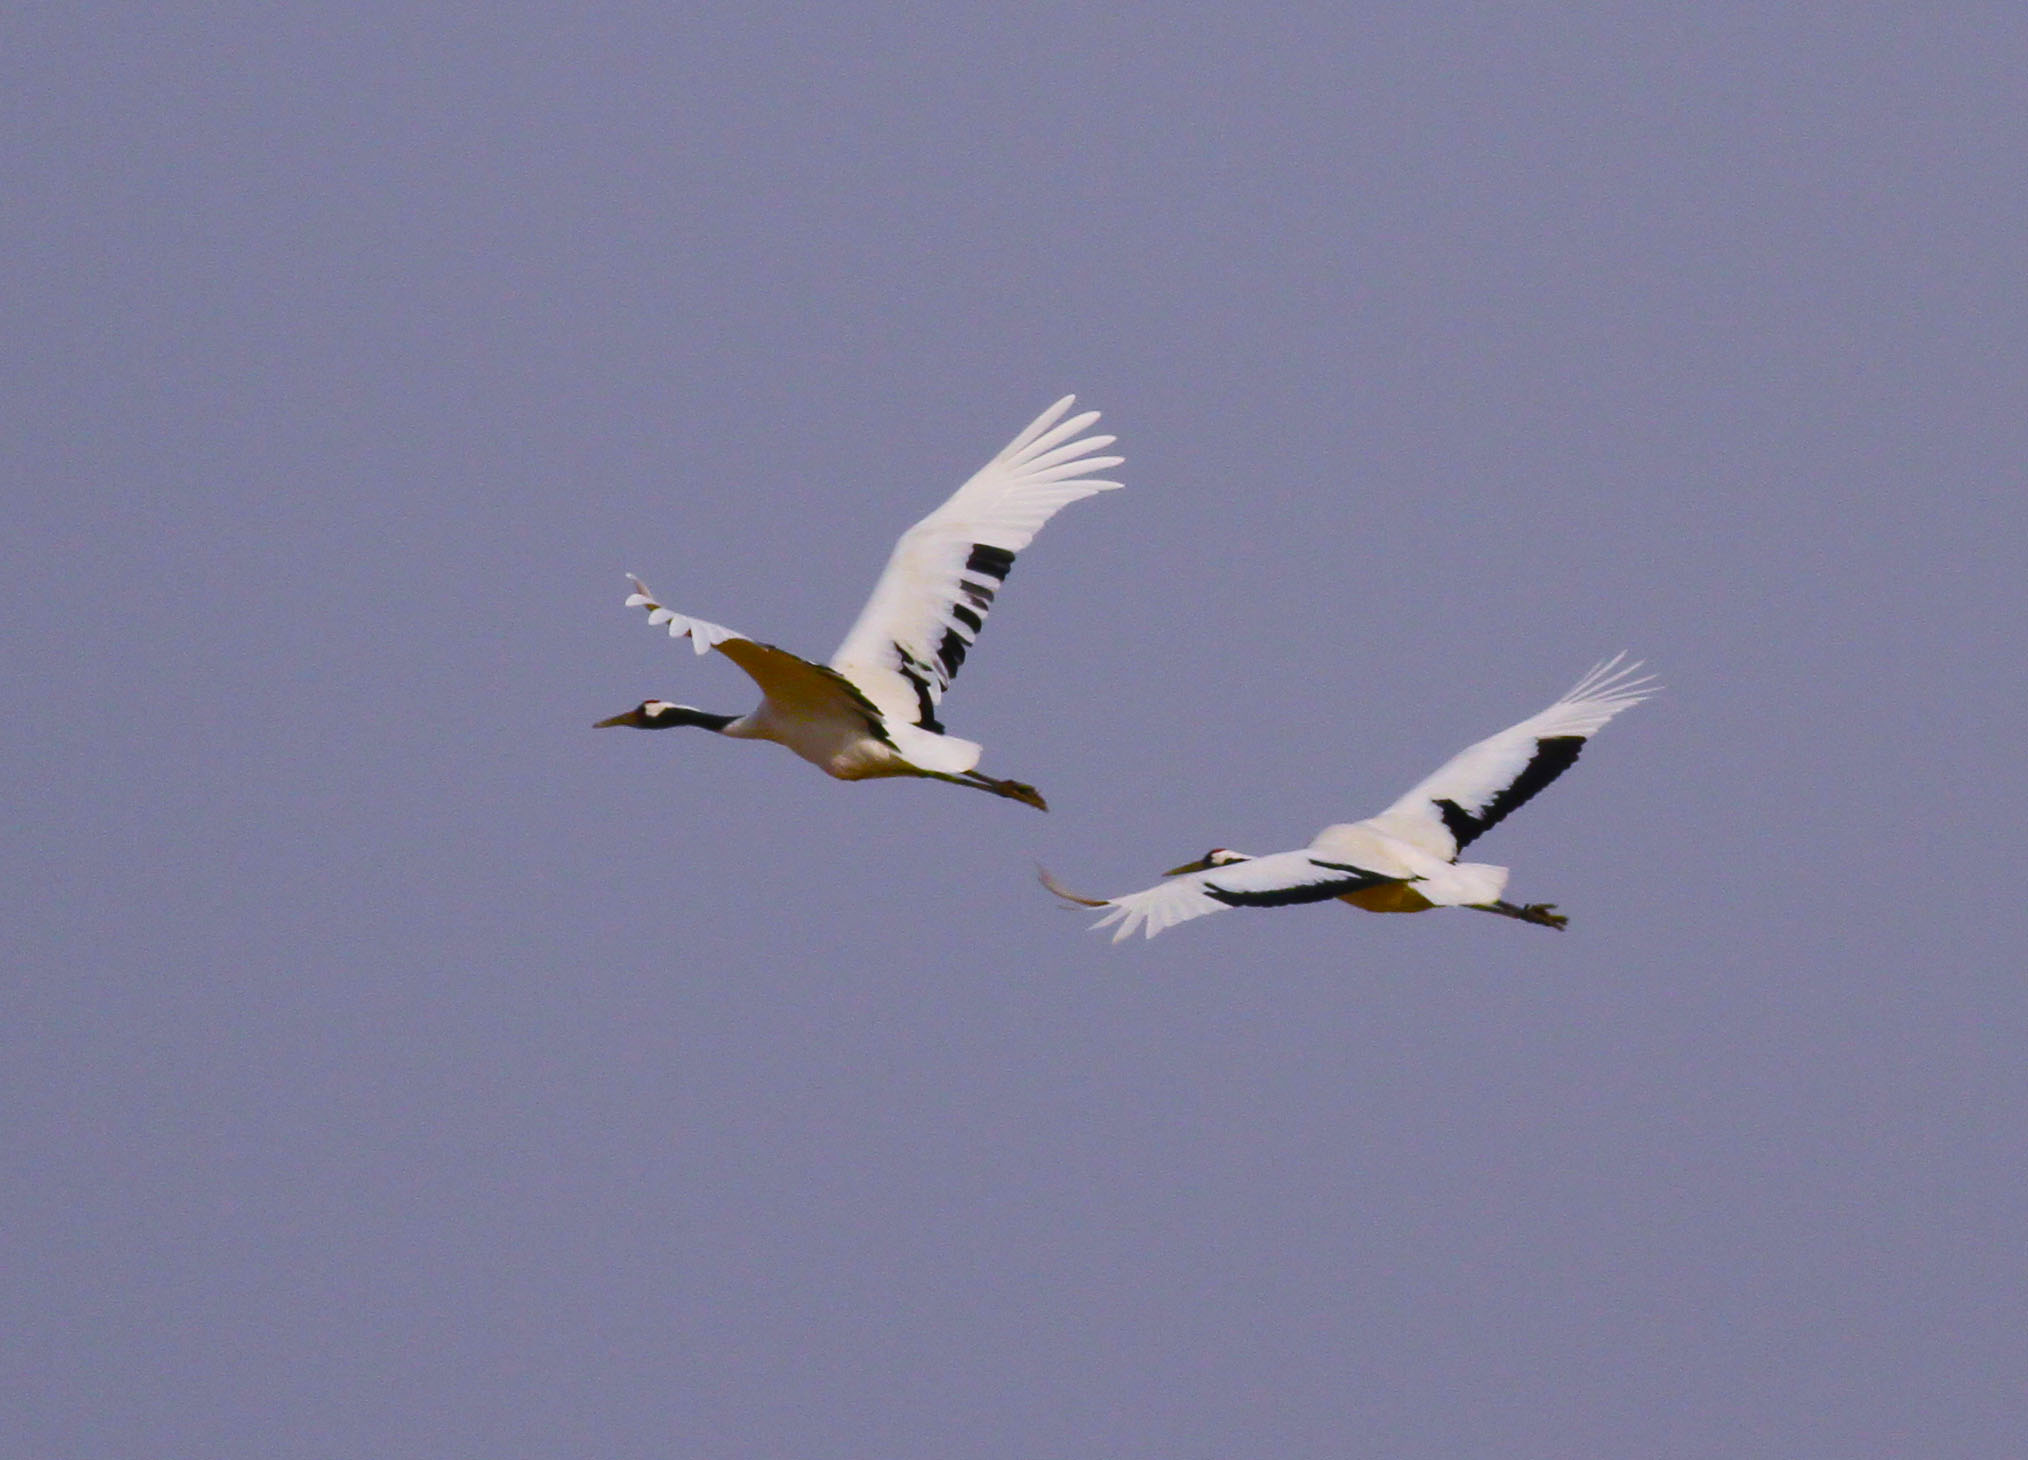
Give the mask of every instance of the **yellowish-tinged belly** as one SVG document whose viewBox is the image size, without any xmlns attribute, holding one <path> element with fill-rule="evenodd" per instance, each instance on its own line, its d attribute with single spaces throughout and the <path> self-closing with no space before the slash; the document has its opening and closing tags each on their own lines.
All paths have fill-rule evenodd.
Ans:
<svg viewBox="0 0 2028 1460">
<path fill-rule="evenodd" d="M 1408 882 L 1386 882 L 1354 892 L 1341 895 L 1340 900 L 1364 910 L 1379 913 L 1407 913 L 1427 910 L 1435 906 Z"/>
<path fill-rule="evenodd" d="M 832 749 L 828 755 L 816 761 L 828 774 L 843 781 L 920 774 L 915 768 L 889 746 L 869 738 L 863 738 Z"/>
</svg>

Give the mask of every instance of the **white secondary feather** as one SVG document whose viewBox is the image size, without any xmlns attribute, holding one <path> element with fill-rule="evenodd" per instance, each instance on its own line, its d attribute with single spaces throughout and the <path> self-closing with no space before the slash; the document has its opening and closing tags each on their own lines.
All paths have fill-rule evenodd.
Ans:
<svg viewBox="0 0 2028 1460">
<path fill-rule="evenodd" d="M 1550 707 L 1458 753 L 1379 815 L 1362 823 L 1416 844 L 1447 860 L 1455 859 L 1463 847 L 1545 787 L 1575 759 L 1578 745 L 1622 711 L 1656 693 L 1651 676 L 1639 675 L 1640 662 L 1622 666 L 1624 653 L 1596 666 Z M 1563 741 L 1564 747 L 1544 746 L 1545 741 Z M 1454 808 L 1447 821 L 1442 802 Z"/>
<path fill-rule="evenodd" d="M 1076 398 L 1067 395 L 1044 412 L 941 506 L 902 535 L 864 608 L 830 663 L 863 691 L 889 721 L 941 731 L 934 712 L 980 629 L 1013 558 L 1055 512 L 1068 503 L 1122 485 L 1092 475 L 1121 464 L 1123 457 L 1099 454 L 1116 439 L 1105 435 L 1076 438 L 1099 418 L 1089 411 L 1062 420 Z"/>
</svg>

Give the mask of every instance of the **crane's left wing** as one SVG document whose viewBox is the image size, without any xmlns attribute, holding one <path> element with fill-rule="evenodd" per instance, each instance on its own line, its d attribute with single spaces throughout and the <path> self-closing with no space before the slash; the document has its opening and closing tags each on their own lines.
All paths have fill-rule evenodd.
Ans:
<svg viewBox="0 0 2028 1460">
<path fill-rule="evenodd" d="M 1368 823 L 1452 861 L 1473 841 L 1551 783 L 1577 759 L 1585 740 L 1617 714 L 1657 692 L 1650 676 L 1639 675 L 1640 662 L 1621 667 L 1624 653 L 1595 667 L 1557 702 L 1541 712 L 1462 751 Z"/>
<path fill-rule="evenodd" d="M 1076 438 L 1099 418 L 1096 411 L 1063 418 L 1076 398 L 1066 395 L 1035 420 L 937 510 L 904 532 L 864 608 L 832 659 L 830 666 L 851 680 L 890 720 L 942 733 L 934 710 L 965 659 L 1016 556 L 1054 513 L 1069 502 L 1122 485 L 1092 475 L 1121 464 L 1123 457 L 1098 454 L 1116 438 L 1104 435 Z"/>
<path fill-rule="evenodd" d="M 1141 928 L 1149 939 L 1170 926 L 1232 907 L 1276 907 L 1329 900 L 1382 883 L 1401 879 L 1351 865 L 1320 860 L 1306 851 L 1293 851 L 1263 856 L 1171 877 L 1153 887 L 1107 900 L 1086 899 L 1067 892 L 1044 874 L 1045 887 L 1070 901 L 1110 909 L 1092 928 L 1099 929 L 1117 924 L 1112 941 L 1120 942 Z"/>
<path fill-rule="evenodd" d="M 759 641 L 719 625 L 666 608 L 639 578 L 628 575 L 633 591 L 625 600 L 625 606 L 645 609 L 651 626 L 666 626 L 671 638 L 689 638 L 700 657 L 715 649 L 741 668 L 779 709 L 789 714 L 813 718 L 856 717 L 869 735 L 892 742 L 877 707 L 848 679 L 825 666 L 813 664 L 788 651 Z M 960 754 L 969 748 L 975 761 L 977 749 L 968 742 L 952 740 L 952 748 Z M 945 769 L 933 760 L 923 762 L 928 769 Z"/>
</svg>

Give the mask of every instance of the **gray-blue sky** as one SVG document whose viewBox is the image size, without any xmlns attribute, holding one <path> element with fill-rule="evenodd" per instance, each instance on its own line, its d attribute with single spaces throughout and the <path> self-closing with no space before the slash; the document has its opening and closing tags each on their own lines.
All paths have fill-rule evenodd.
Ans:
<svg viewBox="0 0 2028 1460">
<path fill-rule="evenodd" d="M 1040 9 L 488 8 L 458 16 L 186 4 L 160 13 L 24 6 L 4 21 L 8 670 L 5 872 L 8 1319 L 0 1449 L 29 1456 L 1996 1455 L 2024 1445 L 2021 782 L 2024 25 L 1997 8 L 1491 7 L 1153 18 Z M 629 568 L 682 608 L 819 656 L 842 634 L 896 534 L 1065 389 L 1122 436 L 1129 491 L 1072 506 L 1025 557 L 947 708 L 994 772 L 1042 786 L 1053 815 L 929 784 L 836 785 L 769 747 L 588 730 L 649 693 L 738 710 L 750 688 L 620 609 Z M 1648 656 L 1670 689 L 1604 731 L 1575 772 L 1478 848 L 1574 919 L 1563 937 L 1485 917 L 1237 913 L 1114 950 L 1048 903 L 1029 865 L 1114 891 L 1216 843 L 1272 850 L 1383 804 L 1457 746 L 1519 718 L 1622 646 Z"/>
</svg>

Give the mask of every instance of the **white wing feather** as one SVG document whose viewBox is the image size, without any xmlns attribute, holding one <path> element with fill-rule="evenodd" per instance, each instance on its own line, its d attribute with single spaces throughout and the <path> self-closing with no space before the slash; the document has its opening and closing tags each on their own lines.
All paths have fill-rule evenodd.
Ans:
<svg viewBox="0 0 2028 1460">
<path fill-rule="evenodd" d="M 1399 837 L 1446 859 L 1453 859 L 1473 840 L 1546 786 L 1574 761 L 1581 743 L 1619 713 L 1657 692 L 1651 676 L 1639 675 L 1640 662 L 1622 666 L 1623 653 L 1594 667 L 1572 689 L 1545 710 L 1461 751 L 1366 825 Z"/>
<path fill-rule="evenodd" d="M 940 732 L 934 709 L 962 663 L 1014 558 L 1053 514 L 1068 503 L 1122 485 L 1092 475 L 1122 463 L 1123 457 L 1099 454 L 1116 439 L 1105 435 L 1076 438 L 1099 418 L 1093 411 L 1062 419 L 1076 398 L 1067 395 L 1044 412 L 941 506 L 902 535 L 872 593 L 830 664 L 860 688 L 888 719 Z"/>
<path fill-rule="evenodd" d="M 1146 889 L 1107 900 L 1110 910 L 1093 925 L 1094 930 L 1118 924 L 1112 940 L 1117 944 L 1141 928 L 1149 938 L 1171 926 L 1238 905 L 1279 905 L 1326 900 L 1339 896 L 1356 877 L 1344 868 L 1320 864 L 1304 851 L 1289 851 L 1175 876 Z M 1227 901 L 1213 895 L 1213 889 L 1235 895 L 1237 901 Z"/>
<path fill-rule="evenodd" d="M 630 574 L 629 580 L 635 591 L 626 598 L 624 607 L 646 607 L 650 626 L 667 625 L 671 638 L 690 637 L 697 655 L 702 656 L 722 643 L 747 637 L 725 627 L 675 612 L 660 604 L 641 580 Z"/>
</svg>

